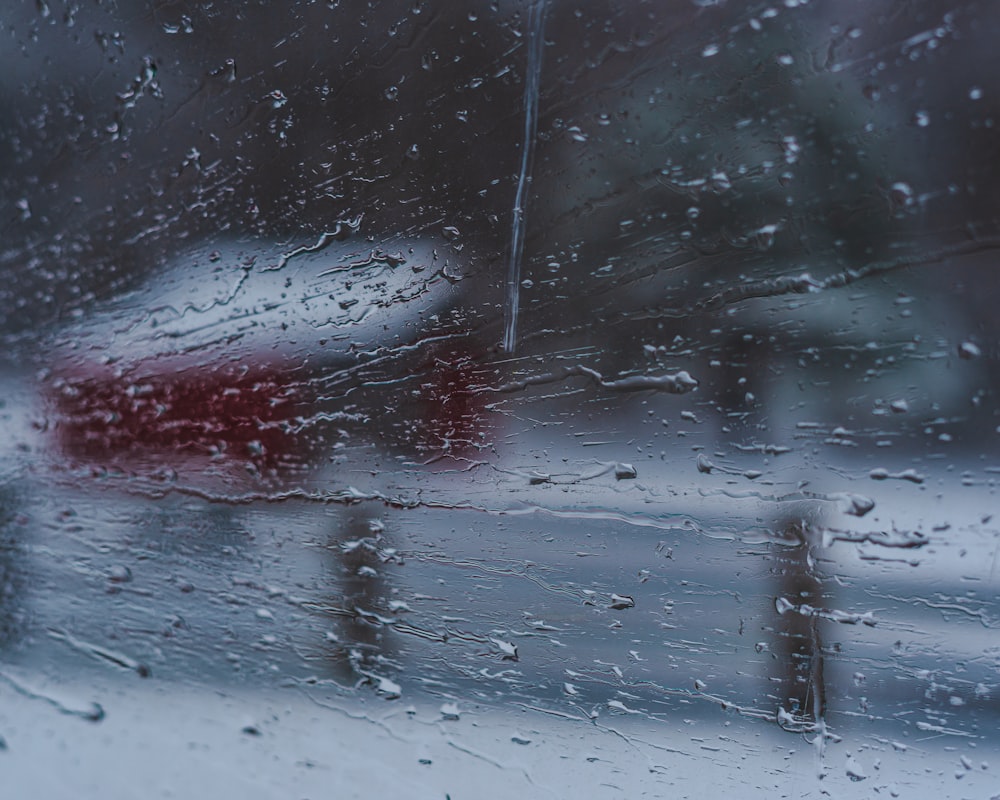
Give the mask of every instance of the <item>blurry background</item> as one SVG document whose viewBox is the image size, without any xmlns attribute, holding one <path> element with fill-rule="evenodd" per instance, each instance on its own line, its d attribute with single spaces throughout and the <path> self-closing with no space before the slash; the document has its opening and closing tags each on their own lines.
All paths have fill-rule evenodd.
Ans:
<svg viewBox="0 0 1000 800">
<path fill-rule="evenodd" d="M 998 241 L 997 12 L 989 2 L 550 2 L 534 17 L 524 2 L 69 3 L 11 2 L 0 16 L 0 310 L 3 465 L 0 469 L 0 657 L 11 692 L 39 683 L 123 687 L 143 670 L 177 688 L 321 686 L 341 703 L 428 702 L 494 708 L 517 702 L 557 713 L 648 722 L 651 742 L 688 741 L 679 721 L 720 736 L 720 707 L 740 721 L 739 748 L 764 734 L 859 750 L 820 756 L 819 772 L 856 784 L 936 791 L 992 785 L 978 758 L 946 747 L 994 747 L 1000 663 L 995 503 L 998 367 L 994 250 Z M 503 349 L 505 293 L 528 96 L 537 91 L 538 125 L 527 180 L 516 349 Z M 867 749 L 882 749 L 902 777 L 880 784 Z M 12 711 L 0 726 L 11 745 L 30 724 Z M 921 751 L 886 744 L 926 734 L 941 740 Z M 541 69 L 528 70 L 528 45 L 544 36 Z M 781 759 L 759 751 L 765 771 L 781 776 Z M 945 765 L 928 778 L 919 761 L 940 755 Z"/>
</svg>

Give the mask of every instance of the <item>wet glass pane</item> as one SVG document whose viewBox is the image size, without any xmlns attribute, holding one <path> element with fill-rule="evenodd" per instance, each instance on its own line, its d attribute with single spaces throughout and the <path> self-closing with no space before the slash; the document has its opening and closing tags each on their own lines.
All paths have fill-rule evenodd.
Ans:
<svg viewBox="0 0 1000 800">
<path fill-rule="evenodd" d="M 174 795 L 476 798 L 693 796 L 990 797 L 997 794 L 1000 592 L 997 246 L 999 17 L 993 4 L 890 0 L 747 2 L 489 2 L 91 3 L 9 2 L 0 16 L 0 336 L 0 773 L 20 797 Z"/>
</svg>

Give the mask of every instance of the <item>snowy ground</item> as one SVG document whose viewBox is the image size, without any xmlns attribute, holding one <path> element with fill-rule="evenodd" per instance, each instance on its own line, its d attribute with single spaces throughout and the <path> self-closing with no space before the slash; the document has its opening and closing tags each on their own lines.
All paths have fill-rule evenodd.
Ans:
<svg viewBox="0 0 1000 800">
<path fill-rule="evenodd" d="M 71 709 L 99 702 L 106 716 L 98 723 L 62 714 L 47 703 L 2 685 L 0 719 L 7 740 L 2 765 L 7 796 L 46 799 L 99 797 L 111 800 L 142 797 L 339 798 L 407 797 L 421 800 L 510 798 L 759 797 L 817 797 L 990 798 L 998 788 L 996 752 L 970 739 L 931 733 L 903 741 L 890 741 L 878 735 L 847 736 L 842 744 L 829 742 L 822 756 L 801 737 L 721 712 L 711 718 L 657 722 L 607 712 L 594 722 L 570 711 L 556 716 L 520 706 L 433 705 L 339 697 L 320 686 L 267 690 L 216 690 L 141 679 L 110 680 L 106 677 L 61 682 L 57 696 Z"/>
</svg>

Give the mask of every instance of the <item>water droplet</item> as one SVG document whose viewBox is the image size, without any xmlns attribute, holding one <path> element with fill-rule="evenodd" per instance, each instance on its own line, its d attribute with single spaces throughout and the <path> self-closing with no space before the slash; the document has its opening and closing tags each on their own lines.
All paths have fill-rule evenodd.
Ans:
<svg viewBox="0 0 1000 800">
<path fill-rule="evenodd" d="M 928 112 L 923 110 L 919 110 L 914 114 L 913 123 L 919 127 L 927 127 L 930 123 L 930 116 Z"/>
<path fill-rule="evenodd" d="M 904 182 L 895 182 L 890 186 L 889 193 L 889 198 L 893 205 L 898 208 L 903 208 L 912 205 L 914 198 L 913 190 L 910 185 Z"/>
<path fill-rule="evenodd" d="M 761 251 L 769 250 L 773 245 L 778 226 L 774 224 L 769 224 L 761 227 L 754 232 L 754 240 L 756 248 Z"/>
<path fill-rule="evenodd" d="M 707 58 L 714 56 L 718 54 L 720 49 L 718 45 L 713 43 L 705 46 L 702 52 L 702 56 Z"/>
<path fill-rule="evenodd" d="M 387 699 L 398 699 L 401 695 L 401 688 L 399 684 L 386 677 L 380 676 L 373 673 L 362 672 L 370 681 L 375 684 L 376 691 Z"/>
<path fill-rule="evenodd" d="M 210 76 L 225 83 L 233 83 L 236 79 L 236 66 L 234 58 L 227 58 L 221 67 L 210 72 Z"/>
<path fill-rule="evenodd" d="M 495 638 L 491 638 L 490 641 L 500 652 L 502 656 L 502 660 L 507 660 L 517 662 L 519 659 L 517 647 L 513 643 Z"/>
<path fill-rule="evenodd" d="M 793 164 L 798 161 L 801 151 L 801 146 L 798 142 L 796 136 L 787 136 L 782 138 L 782 147 L 786 163 Z"/>
<path fill-rule="evenodd" d="M 622 610 L 632 608 L 636 605 L 634 598 L 630 596 L 622 595 L 613 593 L 611 596 L 611 602 L 609 607 L 614 610 Z"/>
<path fill-rule="evenodd" d="M 730 180 L 725 172 L 717 170 L 712 173 L 711 178 L 712 186 L 716 192 L 721 192 L 728 191 L 732 185 Z"/>
<path fill-rule="evenodd" d="M 399 90 L 397 86 L 394 85 L 387 88 L 384 92 L 386 99 L 390 101 L 394 101 L 398 98 Z"/>
<path fill-rule="evenodd" d="M 108 580 L 113 583 L 124 583 L 132 581 L 132 575 L 131 571 L 127 566 L 121 565 L 113 565 L 108 572 Z"/>
<path fill-rule="evenodd" d="M 795 606 L 786 597 L 778 596 L 775 601 L 775 607 L 777 612 L 781 615 L 783 615 L 789 611 L 795 610 Z"/>
<path fill-rule="evenodd" d="M 844 512 L 853 516 L 862 517 L 869 513 L 875 506 L 875 501 L 865 496 L 849 493 L 844 496 L 848 504 Z"/>
<path fill-rule="evenodd" d="M 980 348 L 975 344 L 966 340 L 959 345 L 958 352 L 960 358 L 968 360 L 978 358 L 981 354 Z"/>
<path fill-rule="evenodd" d="M 845 767 L 846 775 L 854 782 L 859 782 L 867 779 L 868 776 L 862 765 L 855 759 L 853 755 L 848 755 Z"/>
<path fill-rule="evenodd" d="M 983 96 L 983 90 L 979 87 L 971 87 L 968 95 L 970 99 L 975 101 L 980 100 Z"/>
<path fill-rule="evenodd" d="M 622 463 L 615 464 L 615 476 L 617 480 L 634 479 L 637 477 L 637 473 L 636 469 L 632 464 Z"/>
</svg>

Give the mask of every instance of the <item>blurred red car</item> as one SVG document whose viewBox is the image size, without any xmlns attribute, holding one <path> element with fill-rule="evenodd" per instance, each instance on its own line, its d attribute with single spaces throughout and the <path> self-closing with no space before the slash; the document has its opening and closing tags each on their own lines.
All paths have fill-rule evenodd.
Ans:
<svg viewBox="0 0 1000 800">
<path fill-rule="evenodd" d="M 44 386 L 60 450 L 72 460 L 143 473 L 166 469 L 178 472 L 213 470 L 274 476 L 302 467 L 328 442 L 306 432 L 320 422 L 334 423 L 351 415 L 337 408 L 336 395 L 349 393 L 351 374 L 400 347 L 418 342 L 425 322 L 456 303 L 460 289 L 456 267 L 425 241 L 391 251 L 323 240 L 313 247 L 303 247 L 275 259 L 239 249 L 202 251 L 159 273 L 142 288 L 63 332 Z M 416 360 L 446 356 L 452 365 L 432 364 L 409 409 L 420 418 L 414 428 L 445 443 L 463 437 L 455 428 L 468 423 L 472 411 L 467 394 L 460 392 L 465 360 L 440 343 L 424 348 Z M 330 385 L 346 378 L 349 388 L 330 391 Z"/>
</svg>

